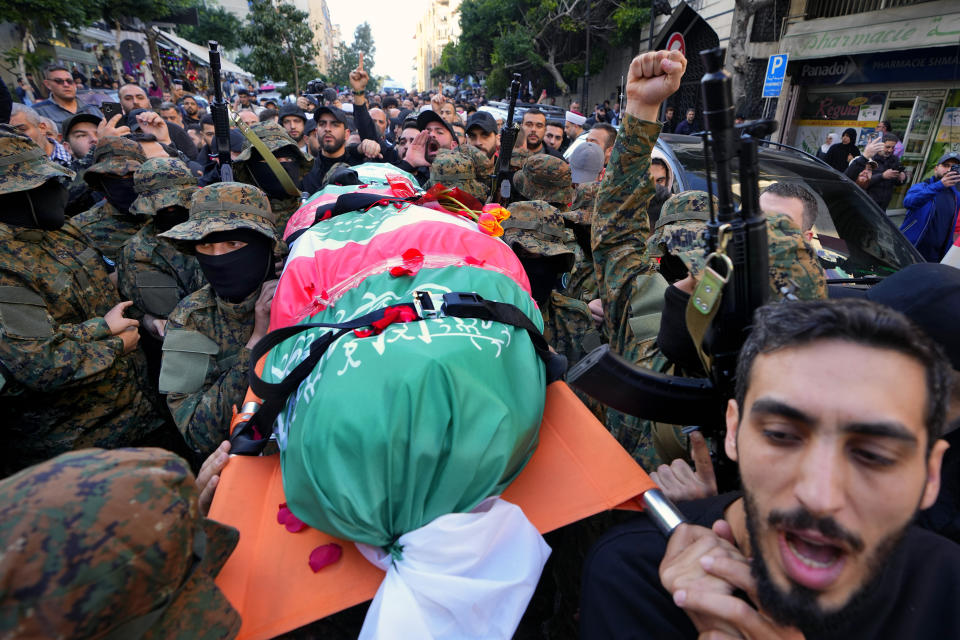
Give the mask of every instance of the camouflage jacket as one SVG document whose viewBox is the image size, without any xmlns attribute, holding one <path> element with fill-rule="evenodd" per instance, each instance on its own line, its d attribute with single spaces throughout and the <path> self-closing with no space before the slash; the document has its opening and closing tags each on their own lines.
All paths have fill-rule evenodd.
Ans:
<svg viewBox="0 0 960 640">
<path fill-rule="evenodd" d="M 162 423 L 147 390 L 145 358 L 140 350 L 124 356 L 122 339 L 111 336 L 103 316 L 120 301 L 99 252 L 88 244 L 82 233 L 68 221 L 61 230 L 46 232 L 0 224 L 0 414 L 8 444 L 3 451 L 3 472 L 9 472 L 76 448 L 130 446 L 140 441 Z"/>
<path fill-rule="evenodd" d="M 114 206 L 104 199 L 85 212 L 75 216 L 72 220 L 90 239 L 95 247 L 113 264 L 117 263 L 123 245 L 131 238 L 151 219 L 146 216 L 139 216 L 120 213 Z"/>
<path fill-rule="evenodd" d="M 278 238 L 283 238 L 285 228 L 289 220 L 292 216 L 299 208 L 301 204 L 299 198 L 293 197 L 284 199 L 270 199 L 270 207 L 276 218 L 275 228 Z"/>
<path fill-rule="evenodd" d="M 154 224 L 152 220 L 124 245 L 117 263 L 118 288 L 124 299 L 132 300 L 137 308 L 158 318 L 166 318 L 182 299 L 204 286 L 206 282 L 195 256 L 181 253 L 170 243 L 157 237 Z"/>
<path fill-rule="evenodd" d="M 558 353 L 566 357 L 570 368 L 592 350 L 602 344 L 602 339 L 586 303 L 569 297 L 557 291 L 552 291 L 547 306 L 541 312 L 544 322 L 544 336 L 550 346 Z M 603 419 L 603 408 L 600 402 L 576 390 L 574 391 L 599 419 Z"/>
<path fill-rule="evenodd" d="M 598 293 L 604 308 L 604 324 L 612 350 L 632 362 L 638 362 L 642 349 L 630 328 L 631 302 L 637 288 L 645 286 L 644 277 L 660 277 L 655 265 L 644 258 L 647 239 L 651 232 L 646 209 L 648 200 L 656 192 L 648 174 L 652 151 L 660 131 L 660 125 L 641 120 L 625 113 L 597 198 L 591 233 L 591 242 Z"/>
<path fill-rule="evenodd" d="M 160 378 L 160 391 L 167 394 L 167 402 L 176 423 L 190 449 L 205 458 L 227 437 L 234 407 L 240 409 L 248 384 L 248 373 L 251 351 L 245 347 L 253 332 L 255 321 L 255 304 L 260 292 L 259 288 L 243 302 L 234 304 L 217 298 L 211 286 L 206 285 L 180 302 L 169 316 L 163 347 L 163 356 Z"/>
</svg>

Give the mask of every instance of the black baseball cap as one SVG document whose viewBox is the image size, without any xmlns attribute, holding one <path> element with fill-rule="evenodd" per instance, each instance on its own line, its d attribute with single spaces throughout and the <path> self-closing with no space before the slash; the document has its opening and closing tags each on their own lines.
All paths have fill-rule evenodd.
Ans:
<svg viewBox="0 0 960 640">
<path fill-rule="evenodd" d="M 942 164 L 946 162 L 951 159 L 959 163 L 960 163 L 960 153 L 956 152 L 947 152 L 939 159 L 938 164 Z"/>
<path fill-rule="evenodd" d="M 305 122 L 307 121 L 307 117 L 304 111 L 294 104 L 286 103 L 279 108 L 278 120 L 281 124 L 286 116 L 293 116 L 299 118 Z"/>
<path fill-rule="evenodd" d="M 126 125 L 130 128 L 131 132 L 139 131 L 141 128 L 139 123 L 137 120 L 137 115 L 150 111 L 150 109 L 141 108 L 139 109 L 134 109 L 127 113 L 126 118 Z"/>
<path fill-rule="evenodd" d="M 338 121 L 342 123 L 349 128 L 350 123 L 346 113 L 339 108 L 328 106 L 320 106 L 314 111 L 313 115 L 314 121 L 319 121 L 320 116 L 326 114 L 330 114 Z"/>
<path fill-rule="evenodd" d="M 448 131 L 455 142 L 457 140 L 457 136 L 450 123 L 446 121 L 435 111 L 428 109 L 419 114 L 417 118 L 417 126 L 422 132 L 430 122 L 436 122 L 441 123 Z"/>
<path fill-rule="evenodd" d="M 496 121 L 490 113 L 485 111 L 478 111 L 472 114 L 471 114 L 467 121 L 466 130 L 467 131 L 474 127 L 479 127 L 487 134 L 497 132 L 497 125 Z"/>
<path fill-rule="evenodd" d="M 243 149 L 245 138 L 243 134 L 237 129 L 233 128 L 229 130 L 229 141 L 230 151 L 237 153 L 241 152 Z M 215 135 L 210 144 L 210 152 L 213 154 L 218 154 L 218 148 L 217 139 Z"/>
<path fill-rule="evenodd" d="M 955 321 L 960 311 L 960 269 L 939 263 L 916 263 L 884 278 L 881 282 L 866 290 L 843 287 L 840 297 L 860 297 L 890 307 L 906 316 L 943 348 L 954 369 L 960 370 L 960 333 L 956 329 Z"/>
<path fill-rule="evenodd" d="M 61 133 L 63 138 L 66 139 L 72 127 L 81 122 L 88 122 L 98 126 L 102 119 L 102 118 L 94 114 L 88 113 L 78 113 L 63 121 L 61 128 Z"/>
</svg>

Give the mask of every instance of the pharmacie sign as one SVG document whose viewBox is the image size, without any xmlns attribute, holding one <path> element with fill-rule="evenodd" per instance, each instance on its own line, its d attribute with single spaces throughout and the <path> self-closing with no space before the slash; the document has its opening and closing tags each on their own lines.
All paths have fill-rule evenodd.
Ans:
<svg viewBox="0 0 960 640">
<path fill-rule="evenodd" d="M 816 58 L 891 50 L 899 50 L 954 45 L 960 40 L 960 13 L 956 12 L 957 5 L 953 3 L 934 2 L 878 12 L 795 23 L 790 26 L 781 44 L 781 51 L 790 54 L 792 59 Z M 948 9 L 937 15 L 928 15 L 936 8 Z"/>
</svg>

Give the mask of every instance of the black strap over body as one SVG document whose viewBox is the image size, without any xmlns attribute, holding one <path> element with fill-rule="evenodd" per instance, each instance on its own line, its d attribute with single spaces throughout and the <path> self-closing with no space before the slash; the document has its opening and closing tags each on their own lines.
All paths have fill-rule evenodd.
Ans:
<svg viewBox="0 0 960 640">
<path fill-rule="evenodd" d="M 252 351 L 249 372 L 250 389 L 264 402 L 249 421 L 237 425 L 230 437 L 232 454 L 259 455 L 267 443 L 274 421 L 282 410 L 288 398 L 311 373 L 332 343 L 352 330 L 367 327 L 383 318 L 388 308 L 407 307 L 417 315 L 415 321 L 442 317 L 473 318 L 506 324 L 526 331 L 538 356 L 545 364 L 548 383 L 562 379 L 567 365 L 565 357 L 550 350 L 545 338 L 530 319 L 516 305 L 486 300 L 475 293 L 454 292 L 443 295 L 442 305 L 436 305 L 433 295 L 418 290 L 415 295 L 415 303 L 403 303 L 371 312 L 345 323 L 309 323 L 280 328 L 269 333 L 256 344 Z M 327 328 L 337 330 L 326 333 L 312 342 L 307 356 L 280 382 L 270 383 L 263 380 L 256 372 L 256 364 L 269 350 L 295 335 L 314 328 Z"/>
</svg>

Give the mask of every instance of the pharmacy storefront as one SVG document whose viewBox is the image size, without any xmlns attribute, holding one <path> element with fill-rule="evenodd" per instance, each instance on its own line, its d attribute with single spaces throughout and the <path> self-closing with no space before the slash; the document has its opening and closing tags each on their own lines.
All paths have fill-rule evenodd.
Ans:
<svg viewBox="0 0 960 640">
<path fill-rule="evenodd" d="M 789 26 L 781 48 L 790 55 L 787 123 L 784 141 L 812 153 L 818 151 L 829 133 L 841 134 L 847 127 L 857 130 L 857 144 L 862 147 L 869 136 L 874 135 L 880 121 L 889 121 L 902 142 L 901 162 L 909 180 L 895 191 L 889 209 L 893 212 L 902 208 L 903 197 L 910 185 L 930 175 L 937 159 L 948 149 L 960 150 L 960 3 L 939 1 L 852 16 L 806 21 Z"/>
</svg>

